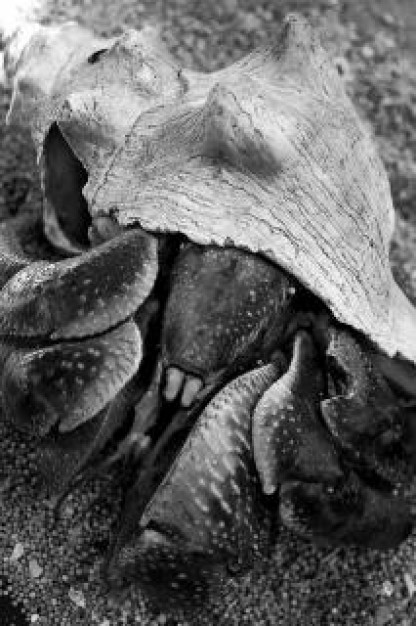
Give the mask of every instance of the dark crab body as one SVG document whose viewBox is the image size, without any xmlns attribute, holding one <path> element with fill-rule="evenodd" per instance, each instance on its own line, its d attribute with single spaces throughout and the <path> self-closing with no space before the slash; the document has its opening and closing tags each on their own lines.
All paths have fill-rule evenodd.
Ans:
<svg viewBox="0 0 416 626">
<path fill-rule="evenodd" d="M 90 444 L 78 465 L 60 468 L 60 489 L 66 494 L 75 480 L 97 457 L 134 405 L 136 418 L 116 454 L 101 469 L 124 457 L 134 469 L 134 482 L 127 491 L 119 529 L 109 561 L 108 577 L 116 587 L 138 579 L 160 602 L 168 585 L 175 599 L 200 598 L 228 572 L 243 571 L 269 550 L 278 520 L 295 531 L 321 541 L 389 547 L 404 539 L 412 527 L 411 505 L 393 493 L 395 484 L 387 469 L 399 452 L 403 421 L 394 394 L 352 333 L 340 327 L 293 278 L 269 262 L 240 250 L 180 244 L 169 272 L 160 279 L 151 268 L 156 261 L 155 240 L 139 230 L 115 238 L 80 258 L 99 257 L 88 266 L 115 261 L 106 253 L 109 248 L 125 260 L 124 283 L 94 283 L 94 297 L 90 299 L 90 279 L 82 279 L 83 263 L 59 262 L 60 279 L 50 284 L 51 265 L 44 280 L 38 271 L 39 294 L 32 288 L 25 294 L 26 276 L 33 276 L 35 264 L 30 264 L 8 281 L 2 291 L 2 328 L 7 349 L 2 384 L 5 409 L 16 426 L 43 439 L 46 461 L 42 470 L 48 476 L 61 461 L 61 442 L 97 414 L 101 425 L 92 432 Z M 72 284 L 71 305 L 49 309 L 48 285 L 58 295 L 57 285 L 62 285 L 62 300 Z M 120 401 L 129 386 L 133 389 L 124 404 Z M 106 306 L 95 309 L 102 297 Z M 142 366 L 153 369 L 153 378 Z"/>
<path fill-rule="evenodd" d="M 130 34 L 114 42 L 96 42 L 84 29 L 36 32 L 17 75 L 13 116 L 26 110 L 33 119 L 33 133 L 42 157 L 46 234 L 57 249 L 73 256 L 56 262 L 27 260 L 3 230 L 3 287 L 0 293 L 0 332 L 2 339 L 2 388 L 5 413 L 17 427 L 39 438 L 45 475 L 56 477 L 61 498 L 80 480 L 123 460 L 131 478 L 108 566 L 108 577 L 115 586 L 137 578 L 161 599 L 166 599 L 165 586 L 185 600 L 191 591 L 203 600 L 206 588 L 228 572 L 243 571 L 268 550 L 279 522 L 317 541 L 391 547 L 405 538 L 413 525 L 412 507 L 396 486 L 411 473 L 411 450 L 402 444 L 408 425 L 397 395 L 413 396 L 416 314 L 391 277 L 387 255 L 392 207 L 380 195 L 388 192 L 384 172 L 329 63 L 307 26 L 293 17 L 287 21 L 277 47 L 253 55 L 212 78 L 179 70 L 148 33 Z M 36 68 L 39 94 L 25 103 L 21 87 L 34 80 L 30 58 L 41 59 L 62 33 L 67 72 L 44 84 L 41 62 Z M 120 80 L 127 102 L 113 101 Z M 379 356 L 383 353 L 408 359 L 406 365 Z M 101 80 L 105 82 L 102 100 L 94 99 Z M 372 164 L 358 182 L 357 163 L 366 167 Z M 116 452 L 107 455 L 122 431 Z"/>
</svg>

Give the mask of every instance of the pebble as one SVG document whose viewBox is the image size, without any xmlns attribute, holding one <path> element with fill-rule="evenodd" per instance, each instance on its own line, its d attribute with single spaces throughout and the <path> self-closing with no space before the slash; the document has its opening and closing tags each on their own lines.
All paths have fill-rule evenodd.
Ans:
<svg viewBox="0 0 416 626">
<path fill-rule="evenodd" d="M 33 559 L 29 559 L 29 572 L 31 577 L 36 579 L 40 577 L 42 575 L 43 569 L 39 564 L 37 560 Z"/>
<path fill-rule="evenodd" d="M 375 55 L 375 51 L 374 50 L 369 44 L 366 44 L 362 46 L 361 50 L 361 54 L 364 59 L 369 60 L 373 59 Z"/>
<path fill-rule="evenodd" d="M 15 544 L 13 551 L 10 557 L 10 561 L 12 562 L 16 562 L 17 561 L 23 556 L 24 552 L 24 547 L 22 543 L 19 542 Z"/>
<path fill-rule="evenodd" d="M 74 604 L 80 608 L 86 608 L 86 602 L 85 597 L 82 591 L 74 588 L 75 587 L 70 587 L 68 594 L 68 595 L 70 599 Z"/>
<path fill-rule="evenodd" d="M 5 70 L 4 57 L 4 53 L 0 51 L 0 85 L 2 86 L 6 86 L 7 84 L 7 78 Z"/>
<path fill-rule="evenodd" d="M 241 15 L 240 20 L 240 24 L 242 29 L 246 32 L 258 32 L 262 27 L 261 21 L 259 17 L 253 13 L 246 13 Z"/>
<path fill-rule="evenodd" d="M 404 575 L 404 579 L 407 589 L 410 598 L 412 598 L 414 595 L 416 591 L 416 585 L 413 578 L 412 577 L 407 571 Z"/>
<path fill-rule="evenodd" d="M 391 597 L 394 593 L 394 586 L 391 581 L 385 581 L 382 586 L 382 594 L 386 597 Z"/>
<path fill-rule="evenodd" d="M 381 19 L 384 24 L 388 26 L 394 26 L 396 23 L 396 18 L 390 13 L 384 13 L 381 17 Z"/>
</svg>

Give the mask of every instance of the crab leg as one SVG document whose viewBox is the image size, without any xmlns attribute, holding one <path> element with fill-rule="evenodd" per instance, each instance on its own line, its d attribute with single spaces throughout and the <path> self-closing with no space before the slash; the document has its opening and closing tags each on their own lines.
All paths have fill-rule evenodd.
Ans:
<svg viewBox="0 0 416 626">
<path fill-rule="evenodd" d="M 319 419 L 319 401 L 324 388 L 323 383 L 322 369 L 312 338 L 305 331 L 297 333 L 294 342 L 293 355 L 289 370 L 267 390 L 256 407 L 253 418 L 253 442 L 254 458 L 264 492 L 272 495 L 286 479 L 317 480 L 330 484 L 342 476 L 334 446 Z"/>
<path fill-rule="evenodd" d="M 103 426 L 98 436 L 94 441 L 83 463 L 78 470 L 80 474 L 90 463 L 96 454 L 100 452 L 111 436 L 114 422 L 120 423 L 120 415 L 116 415 L 124 408 L 124 412 L 129 408 L 134 407 L 135 418 L 127 436 L 119 443 L 115 452 L 91 469 L 91 473 L 95 474 L 106 470 L 119 461 L 137 463 L 145 455 L 151 442 L 151 438 L 146 434 L 156 423 L 160 415 L 162 405 L 162 401 L 160 392 L 161 364 L 157 363 L 156 369 L 150 384 L 146 390 L 139 374 L 137 382 L 131 381 L 132 391 L 125 387 L 109 408 L 106 417 L 103 421 Z M 77 483 L 83 480 L 81 475 L 77 481 Z"/>
<path fill-rule="evenodd" d="M 59 431 L 64 433 L 72 430 L 93 417 L 107 405 L 137 371 L 142 358 L 142 345 L 140 332 L 134 322 L 129 321 L 104 334 L 76 343 L 58 343 L 46 348 L 31 351 L 23 350 L 14 352 L 6 362 L 3 375 L 2 390 L 6 413 L 19 429 L 41 436 L 47 434 L 54 424 L 58 424 Z"/>
<path fill-rule="evenodd" d="M 115 457 L 98 458 L 115 433 L 131 415 L 131 411 L 142 399 L 145 394 L 149 376 L 144 375 L 143 370 L 149 366 L 145 345 L 143 349 L 145 354 L 139 368 L 104 409 L 100 411 L 88 421 L 76 426 L 74 430 L 60 432 L 59 427 L 54 429 L 39 442 L 41 453 L 39 468 L 52 495 L 56 498 L 55 515 L 59 513 L 60 505 L 74 488 L 106 470 L 121 456 L 127 456 L 130 461 L 132 449 L 136 457 L 145 442 L 146 437 L 143 431 L 134 433 L 134 441 L 129 441 L 128 449 Z M 149 327 L 158 307 L 155 299 L 150 297 L 144 303 L 135 317 L 135 321 L 146 344 Z M 123 358 L 127 357 L 124 351 Z"/>
<path fill-rule="evenodd" d="M 110 578 L 140 577 L 143 581 L 160 583 L 162 578 L 168 579 L 176 585 L 187 585 L 198 576 L 209 576 L 213 563 L 237 562 L 246 565 L 260 549 L 261 537 L 258 515 L 261 508 L 256 499 L 257 480 L 253 465 L 250 436 L 252 412 L 260 397 L 281 372 L 275 365 L 270 364 L 234 379 L 215 396 L 202 412 L 181 450 L 148 504 L 142 506 L 143 476 L 127 496 L 123 522 L 110 566 Z"/>
<path fill-rule="evenodd" d="M 157 272 L 157 239 L 139 230 L 131 230 L 79 256 L 54 263 L 42 261 L 34 262 L 17 272 L 6 284 L 0 292 L 0 335 L 4 337 L 16 336 L 20 338 L 46 338 L 53 341 L 86 337 L 104 332 L 122 322 L 134 313 L 147 297 L 154 283 Z"/>
<path fill-rule="evenodd" d="M 124 386 L 106 408 L 89 421 L 74 430 L 59 436 L 52 434 L 45 438 L 40 443 L 41 455 L 40 470 L 44 477 L 54 502 L 54 516 L 57 521 L 62 504 L 74 489 L 94 477 L 100 475 L 114 463 L 112 457 L 100 461 L 99 456 L 116 432 L 128 417 L 129 412 L 143 391 L 139 383 L 133 378 Z M 136 438 L 135 449 L 139 449 L 140 443 Z M 145 436 L 142 434 L 142 444 L 145 445 Z M 55 471 L 55 467 L 59 467 L 59 471 Z"/>
<path fill-rule="evenodd" d="M 16 346 L 24 346 L 7 357 L 6 349 L 3 379 L 3 399 L 6 411 L 19 428 L 44 436 L 57 421 L 61 432 L 72 430 L 101 411 L 135 373 L 142 359 L 142 347 L 141 334 L 136 324 L 128 319 L 144 302 L 152 288 L 157 274 L 157 241 L 138 229 L 125 233 L 78 257 L 54 263 L 36 262 L 24 267 L 11 278 L 0 292 L 0 329 L 6 348 L 9 341 Z M 43 340 L 46 345 L 41 349 L 28 348 L 28 343 Z"/>
</svg>

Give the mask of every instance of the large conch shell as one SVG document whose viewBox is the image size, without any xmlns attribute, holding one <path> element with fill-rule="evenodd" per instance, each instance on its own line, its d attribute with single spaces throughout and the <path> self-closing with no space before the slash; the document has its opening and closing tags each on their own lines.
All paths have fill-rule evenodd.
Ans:
<svg viewBox="0 0 416 626">
<path fill-rule="evenodd" d="M 368 130 L 355 111 L 338 74 L 308 24 L 298 16 L 288 16 L 275 45 L 258 50 L 225 69 L 207 75 L 183 69 L 168 55 L 153 30 L 131 31 L 116 39 L 104 40 L 73 24 L 56 27 L 38 27 L 18 60 L 12 60 L 15 93 L 8 120 L 20 119 L 30 124 L 40 158 L 49 127 L 55 122 L 89 175 L 84 192 L 92 218 L 111 215 L 122 227 L 137 224 L 150 231 L 181 232 L 199 244 L 231 245 L 262 254 L 293 274 L 328 306 L 338 320 L 364 333 L 383 353 L 416 362 L 416 311 L 393 279 L 389 261 L 389 248 L 394 227 L 394 212 L 387 176 Z"/>
</svg>

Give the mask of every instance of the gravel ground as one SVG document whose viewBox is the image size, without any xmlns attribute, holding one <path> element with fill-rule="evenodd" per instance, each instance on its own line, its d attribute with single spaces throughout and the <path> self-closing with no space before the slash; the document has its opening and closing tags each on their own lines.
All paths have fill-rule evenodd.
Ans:
<svg viewBox="0 0 416 626">
<path fill-rule="evenodd" d="M 37 450 L 0 424 L 0 581 L 0 624 L 34 623 L 50 626 L 76 624 L 111 626 L 117 624 L 250 624 L 400 626 L 416 624 L 416 532 L 397 550 L 384 553 L 352 549 L 329 550 L 315 547 L 283 532 L 272 554 L 247 577 L 225 581 L 220 592 L 212 593 L 205 608 L 187 616 L 158 614 L 137 592 L 122 600 L 110 597 L 99 577 L 100 564 L 115 521 L 120 500 L 120 487 L 115 479 L 95 483 L 69 499 L 61 522 L 53 528 L 49 506 L 35 472 Z M 394 201 L 400 218 L 391 256 L 396 274 L 408 294 L 416 301 L 416 84 L 415 55 L 416 10 L 414 0 L 363 2 L 243 0 L 140 2 L 133 0 L 55 0 L 45 11 L 45 20 L 78 19 L 101 33 L 114 34 L 151 20 L 160 23 L 163 36 L 174 55 L 186 65 L 205 70 L 221 67 L 271 38 L 285 13 L 294 9 L 308 15 L 313 23 L 322 28 L 323 38 L 345 78 L 347 88 L 363 115 L 370 121 L 390 177 Z M 39 213 L 40 195 L 33 150 L 26 131 L 0 125 L 0 219 Z M 1 114 L 5 113 L 11 93 L 0 91 Z"/>
</svg>

